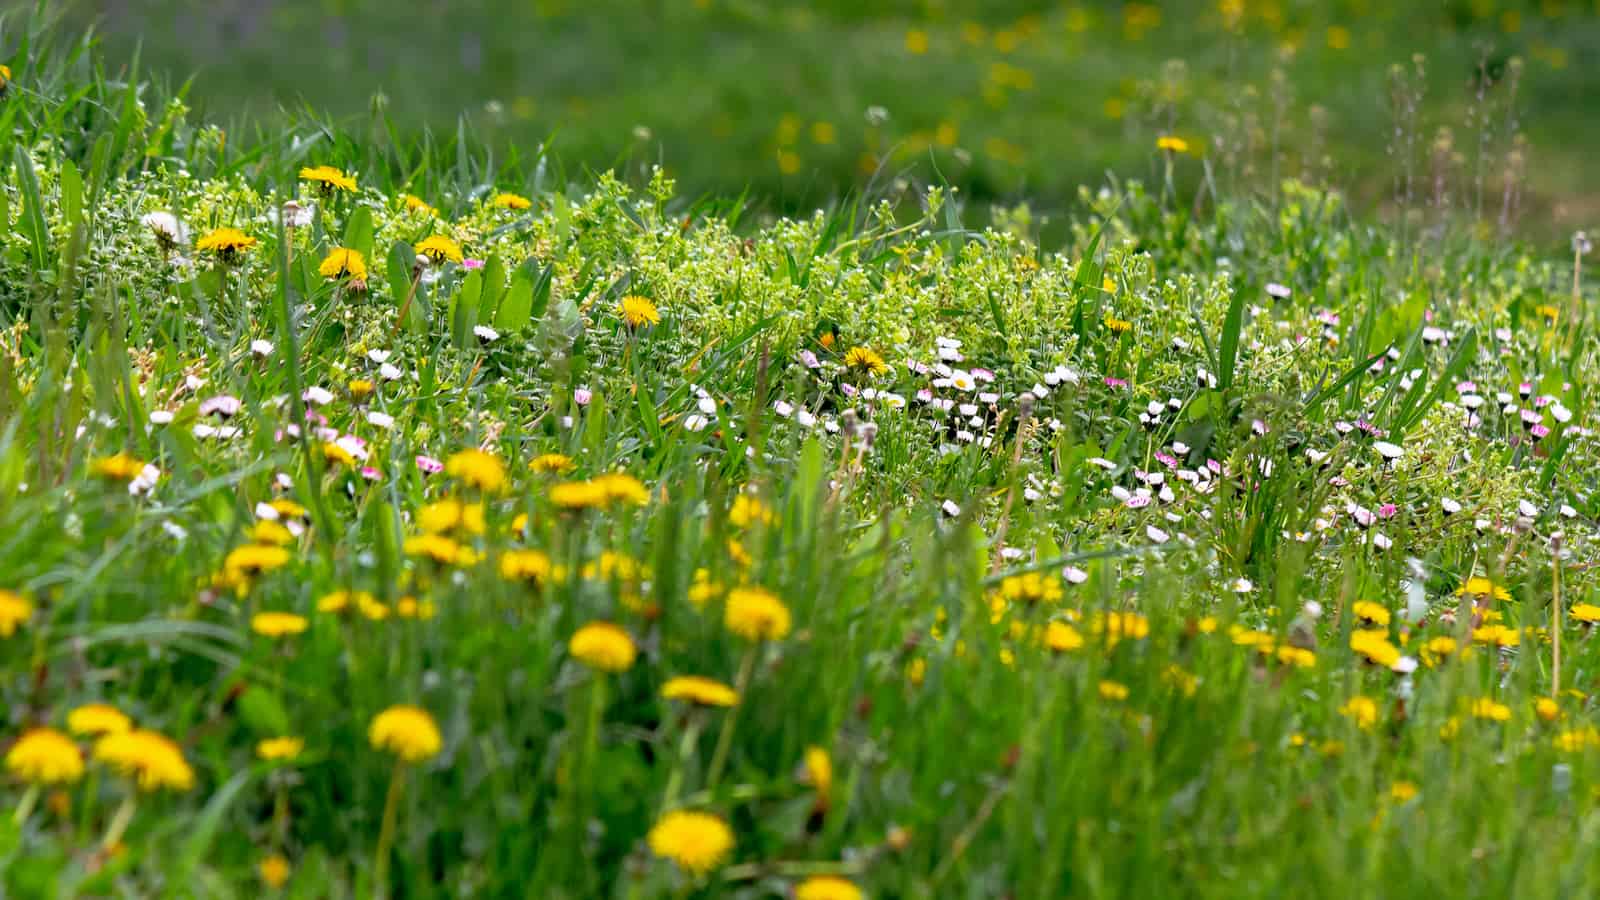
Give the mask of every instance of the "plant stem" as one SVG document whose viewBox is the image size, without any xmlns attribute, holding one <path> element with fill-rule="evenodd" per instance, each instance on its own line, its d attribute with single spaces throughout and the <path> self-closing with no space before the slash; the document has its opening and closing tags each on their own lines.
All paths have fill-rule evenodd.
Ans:
<svg viewBox="0 0 1600 900">
<path fill-rule="evenodd" d="M 19 802 L 13 817 L 13 822 L 20 826 L 29 818 L 41 792 L 41 786 L 36 783 L 30 785 Z"/>
<path fill-rule="evenodd" d="M 681 788 L 685 770 L 692 754 L 701 729 L 703 720 L 697 711 L 691 711 L 684 733 L 679 741 L 678 760 L 670 776 L 660 807 L 660 812 L 664 813 L 674 808 Z"/>
<path fill-rule="evenodd" d="M 374 865 L 375 872 L 374 891 L 374 898 L 383 898 L 387 896 L 387 879 L 390 850 L 394 837 L 399 802 L 403 786 L 405 771 L 405 761 L 397 757 L 388 788 Z"/>
<path fill-rule="evenodd" d="M 724 721 L 707 775 L 706 790 L 710 794 L 717 787 L 731 747 L 732 737 L 753 671 L 756 656 L 761 645 L 757 641 L 748 648 L 742 661 L 734 689 L 740 698 L 740 703 L 732 707 Z"/>
<path fill-rule="evenodd" d="M 137 788 L 131 785 L 122 802 L 114 814 L 101 843 L 102 850 L 109 852 L 119 844 L 136 811 L 137 803 Z"/>
</svg>

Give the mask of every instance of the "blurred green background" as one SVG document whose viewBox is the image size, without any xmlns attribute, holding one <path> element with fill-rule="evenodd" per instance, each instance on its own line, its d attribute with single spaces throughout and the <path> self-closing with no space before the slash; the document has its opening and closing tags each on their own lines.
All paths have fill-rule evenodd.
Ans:
<svg viewBox="0 0 1600 900">
<path fill-rule="evenodd" d="M 203 114 L 221 122 L 260 121 L 302 104 L 340 116 L 365 116 L 380 91 L 401 128 L 451 132 L 462 115 L 494 146 L 550 144 L 568 171 L 663 164 L 689 194 L 750 192 L 771 207 L 802 210 L 878 179 L 947 180 L 981 203 L 1029 202 L 1036 211 L 1057 209 L 1109 172 L 1158 182 L 1167 173 L 1154 139 L 1165 132 L 1186 138 L 1193 152 L 1173 161 L 1180 186 L 1269 190 L 1280 176 L 1295 175 L 1345 188 L 1360 204 L 1424 215 L 1447 208 L 1553 235 L 1592 223 L 1600 203 L 1600 167 L 1586 165 L 1600 132 L 1596 59 L 1600 46 L 1600 0 L 1436 0 L 1429 2 L 1242 0 L 1171 3 L 1045 3 L 1020 0 L 543 0 L 410 3 L 379 0 L 101 0 L 60 6 L 69 21 L 98 27 L 113 66 L 125 64 L 139 47 L 144 67 L 179 82 L 195 73 L 189 99 Z"/>
</svg>

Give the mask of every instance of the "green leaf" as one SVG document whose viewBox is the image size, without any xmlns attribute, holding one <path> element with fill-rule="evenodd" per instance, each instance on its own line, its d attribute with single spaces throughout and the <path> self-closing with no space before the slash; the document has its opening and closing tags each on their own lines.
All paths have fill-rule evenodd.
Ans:
<svg viewBox="0 0 1600 900">
<path fill-rule="evenodd" d="M 49 234 L 44 215 L 42 198 L 36 172 L 31 158 L 24 148 L 17 146 L 14 153 L 19 185 L 24 205 L 21 226 L 24 234 L 29 240 L 33 254 L 36 272 L 45 269 L 46 249 L 49 239 Z"/>
<path fill-rule="evenodd" d="M 1232 299 L 1223 324 L 1223 328 L 1218 342 L 1219 380 L 1218 387 L 1225 391 L 1231 387 L 1236 369 L 1238 344 L 1243 325 L 1243 314 L 1245 303 L 1245 292 L 1236 290 Z"/>
<path fill-rule="evenodd" d="M 374 233 L 374 225 L 371 210 L 364 206 L 356 206 L 347 218 L 342 247 L 360 252 L 365 259 L 373 259 Z"/>
<path fill-rule="evenodd" d="M 269 690 L 258 685 L 252 685 L 238 697 L 237 706 L 240 717 L 251 730 L 263 736 L 281 736 L 291 733 L 292 729 L 287 711 L 277 696 Z"/>
<path fill-rule="evenodd" d="M 493 321 L 507 291 L 505 265 L 498 256 L 490 256 L 482 270 L 484 287 L 479 306 L 479 321 Z"/>
<path fill-rule="evenodd" d="M 188 836 L 174 864 L 166 870 L 171 885 L 191 884 L 191 876 L 209 849 L 223 823 L 224 815 L 234 800 L 251 780 L 252 772 L 246 770 L 238 772 L 220 788 L 214 792 L 198 817 L 184 827 Z"/>
<path fill-rule="evenodd" d="M 458 348 L 465 349 L 469 347 L 472 336 L 472 330 L 477 322 L 477 313 L 483 285 L 481 270 L 470 272 L 450 302 L 449 312 L 454 342 Z"/>
<path fill-rule="evenodd" d="M 525 270 L 520 270 L 514 278 L 510 287 L 495 314 L 494 321 L 495 326 L 504 331 L 513 331 L 525 328 L 531 319 L 534 297 L 534 286 Z"/>
<path fill-rule="evenodd" d="M 70 159 L 63 161 L 60 172 L 60 205 L 63 222 L 71 233 L 81 227 L 83 214 L 84 190 L 83 180 L 76 166 Z"/>
</svg>

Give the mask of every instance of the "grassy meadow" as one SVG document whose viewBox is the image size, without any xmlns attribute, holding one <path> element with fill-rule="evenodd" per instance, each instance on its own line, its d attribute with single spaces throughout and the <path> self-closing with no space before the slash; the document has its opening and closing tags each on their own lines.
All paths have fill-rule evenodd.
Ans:
<svg viewBox="0 0 1600 900">
<path fill-rule="evenodd" d="M 1195 166 L 1179 174 L 1192 186 L 1208 175 L 1221 190 L 1273 187 L 1284 175 L 1339 189 L 1365 206 L 1457 205 L 1499 220 L 1502 206 L 1544 240 L 1590 225 L 1600 202 L 1600 177 L 1587 162 L 1600 122 L 1586 111 L 1600 48 L 1600 7 L 1589 0 L 1465 0 L 1386 4 L 1363 0 L 1210 0 L 1195 3 L 902 0 L 613 0 L 504 3 L 476 0 L 402 8 L 377 0 L 126 0 L 111 2 L 63 3 L 69 21 L 100 26 L 117 68 L 133 60 L 180 85 L 205 119 L 226 126 L 281 122 L 280 109 L 366 124 L 376 103 L 400 130 L 452 135 L 462 120 L 486 144 L 524 159 L 544 145 L 578 175 L 613 169 L 636 185 L 659 163 L 689 197 L 749 195 L 777 213 L 804 213 L 848 190 L 875 190 L 896 180 L 958 186 L 980 205 L 1028 203 L 1035 215 L 1062 222 L 1081 184 L 1099 184 L 1108 173 L 1159 178 L 1147 149 L 1159 134 L 1177 134 L 1205 153 L 1209 173 Z M 1435 190 L 1437 177 L 1471 188 Z M 1517 186 L 1508 205 L 1501 185 Z"/>
<path fill-rule="evenodd" d="M 715 141 L 693 115 L 655 132 L 672 151 L 660 169 L 634 154 L 613 174 L 582 142 L 626 149 L 628 140 L 575 114 L 551 146 L 498 133 L 478 116 L 427 129 L 429 72 L 377 73 L 394 104 L 361 112 L 220 107 L 317 77 L 315 60 L 246 84 L 247 64 L 194 81 L 136 68 L 62 24 L 17 15 L 0 33 L 0 894 L 18 897 L 882 898 L 1584 896 L 1600 874 L 1591 846 L 1600 827 L 1599 448 L 1588 415 L 1589 375 L 1599 363 L 1588 240 L 1552 241 L 1497 200 L 1522 181 L 1426 168 L 1421 125 L 1412 193 L 1389 194 L 1404 155 L 1365 203 L 1296 162 L 1231 178 L 1200 127 L 1128 120 L 1084 145 L 1121 172 L 1071 187 L 1075 164 L 1030 157 L 986 195 L 978 153 L 960 178 L 815 176 L 820 205 L 787 213 L 765 121 L 711 92 L 748 143 Z M 953 9 L 903 3 L 882 27 L 856 7 L 660 3 L 648 14 L 739 29 L 811 8 L 798 44 L 905 48 L 911 21 L 935 53 L 952 52 L 964 29 Z M 1463 15 L 1448 43 L 1487 27 L 1580 42 L 1549 5 Z M 1089 16 L 1153 59 L 1181 42 L 1165 18 L 1135 38 L 1120 7 Z M 621 79 L 605 90 L 611 124 L 668 108 Z M 1328 131 L 1338 167 L 1383 155 L 1383 138 Z M 962 134 L 1031 126 L 1033 114 L 1009 105 L 962 120 Z M 855 171 L 865 97 L 850 97 L 837 172 Z M 1204 14 L 1212 29 L 1272 29 L 1249 2 Z M 899 56 L 877 69 L 817 65 L 847 80 L 939 71 Z M 1505 129 L 1460 135 L 1502 163 L 1518 148 Z M 1039 77 L 1027 103 L 1102 103 Z M 1041 15 L 1035 53 L 1053 53 L 1072 9 Z M 735 59 L 715 59 L 698 85 L 735 82 Z M 1299 46 L 1318 58 L 1331 22 L 1316 21 Z M 1400 106 L 1444 116 L 1411 84 Z M 534 122 L 563 123 L 562 107 L 535 106 Z M 1378 57 L 1354 25 L 1345 49 Z M 1576 136 L 1550 158 L 1579 159 Z"/>
</svg>

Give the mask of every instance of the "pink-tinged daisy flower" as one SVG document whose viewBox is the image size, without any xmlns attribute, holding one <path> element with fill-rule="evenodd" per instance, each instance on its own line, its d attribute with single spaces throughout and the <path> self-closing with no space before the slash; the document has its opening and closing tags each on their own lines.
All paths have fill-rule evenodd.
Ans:
<svg viewBox="0 0 1600 900">
<path fill-rule="evenodd" d="M 372 466 L 363 466 L 360 471 L 361 476 L 366 480 L 376 482 L 382 480 L 383 476 L 382 470 Z"/>
<path fill-rule="evenodd" d="M 573 390 L 573 402 L 579 406 L 586 406 L 592 401 L 592 391 L 587 388 L 580 387 Z"/>
<path fill-rule="evenodd" d="M 417 468 L 425 474 L 436 474 L 443 471 L 444 465 L 441 460 L 425 455 L 416 455 L 415 460 Z"/>
<path fill-rule="evenodd" d="M 463 268 L 470 271 L 480 269 L 485 265 L 484 261 L 480 259 L 467 258 L 462 261 Z"/>
</svg>

